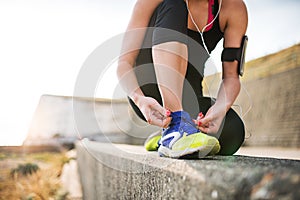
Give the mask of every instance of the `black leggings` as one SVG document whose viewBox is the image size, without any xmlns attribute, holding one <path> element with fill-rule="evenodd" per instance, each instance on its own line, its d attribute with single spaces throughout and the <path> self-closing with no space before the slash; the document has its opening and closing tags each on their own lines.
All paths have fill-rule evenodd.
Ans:
<svg viewBox="0 0 300 200">
<path fill-rule="evenodd" d="M 146 32 L 143 46 L 151 46 L 172 41 L 177 41 L 188 45 L 189 60 L 183 88 L 183 100 L 182 98 L 183 109 L 189 113 L 191 117 L 196 118 L 199 112 L 206 113 L 213 103 L 212 98 L 203 97 L 202 90 L 202 84 L 204 69 L 204 64 L 208 57 L 208 55 L 199 44 L 199 39 L 187 37 L 188 33 L 187 28 L 187 16 L 188 14 L 184 0 L 164 0 L 156 9 L 149 23 L 149 27 L 156 27 Z M 221 146 L 220 155 L 232 155 L 239 149 L 243 142 L 245 133 L 243 122 L 231 108 L 226 115 L 224 122 L 218 134 L 213 135 L 218 138 Z M 152 57 L 152 48 L 142 48 L 136 60 L 135 69 L 136 76 L 141 89 L 146 96 L 153 97 L 162 105 L 162 99 L 157 84 Z M 145 120 L 144 116 L 136 105 L 129 99 L 130 104 L 139 117 Z M 174 31 L 168 32 L 169 29 Z M 195 45 L 195 39 L 197 43 Z"/>
</svg>

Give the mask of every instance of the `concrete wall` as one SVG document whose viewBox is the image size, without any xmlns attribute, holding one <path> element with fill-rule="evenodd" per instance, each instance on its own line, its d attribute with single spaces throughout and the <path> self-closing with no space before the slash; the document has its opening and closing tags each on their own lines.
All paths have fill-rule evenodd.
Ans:
<svg viewBox="0 0 300 200">
<path fill-rule="evenodd" d="M 71 142 L 79 138 L 89 137 L 99 141 L 132 143 L 140 145 L 149 134 L 157 130 L 157 128 L 149 125 L 138 118 L 129 107 L 127 100 L 119 100 L 95 99 L 57 96 L 47 95 L 43 95 L 40 100 L 35 113 L 26 139 L 24 143 L 26 145 L 54 144 L 58 141 L 63 142 Z"/>
<path fill-rule="evenodd" d="M 249 134 L 253 135 L 245 141 L 247 145 L 269 145 L 273 146 L 300 147 L 300 78 L 300 67 L 284 72 L 262 79 L 250 81 L 245 83 L 244 86 L 249 93 L 253 106 L 251 110 L 244 118 Z M 241 96 L 236 103 L 239 104 L 249 101 L 247 96 Z"/>
<path fill-rule="evenodd" d="M 243 200 L 274 199 L 285 199 L 289 200 L 298 199 L 300 194 L 300 174 L 299 161 L 264 158 L 258 158 L 239 156 L 224 156 L 208 157 L 205 159 L 174 159 L 162 158 L 158 156 L 157 152 L 145 152 L 142 146 L 122 145 L 114 145 L 84 140 L 76 144 L 77 154 L 77 159 L 83 191 L 83 200 L 98 200 L 107 199 L 111 200 L 134 199 L 157 199 L 208 200 L 212 199 L 225 200 L 234 199 Z"/>
<path fill-rule="evenodd" d="M 300 72 L 300 44 L 292 47 L 275 54 L 269 55 L 250 62 L 246 65 L 245 77 L 242 78 L 242 88 L 239 96 L 235 103 L 241 107 L 234 106 L 233 108 L 242 116 L 246 126 L 247 131 L 245 144 L 253 146 L 271 146 L 300 147 Z M 205 78 L 205 94 L 215 96 L 221 79 L 219 74 Z M 245 113 L 250 107 L 251 109 L 245 116 Z"/>
</svg>

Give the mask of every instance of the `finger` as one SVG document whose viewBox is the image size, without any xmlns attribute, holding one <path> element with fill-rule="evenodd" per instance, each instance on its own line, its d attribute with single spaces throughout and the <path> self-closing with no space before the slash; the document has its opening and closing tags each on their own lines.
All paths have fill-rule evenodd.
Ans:
<svg viewBox="0 0 300 200">
<path fill-rule="evenodd" d="M 203 123 L 199 123 L 200 120 L 204 118 L 204 116 L 202 112 L 200 112 L 197 117 L 196 120 L 193 120 L 196 125 L 199 126 L 201 125 L 198 125 Z"/>
<path fill-rule="evenodd" d="M 209 116 L 205 116 L 205 117 L 199 120 L 198 121 L 198 126 L 204 126 L 209 124 L 212 120 L 213 119 Z"/>
<path fill-rule="evenodd" d="M 199 128 L 199 120 L 197 120 L 193 119 L 193 121 L 197 128 Z"/>
<path fill-rule="evenodd" d="M 152 110 L 152 115 L 157 118 L 161 120 L 163 120 L 165 117 L 159 112 L 154 110 L 153 112 Z"/>
<path fill-rule="evenodd" d="M 209 128 L 207 127 L 198 127 L 201 132 L 208 134 L 209 132 Z"/>
<path fill-rule="evenodd" d="M 151 115 L 147 114 L 148 115 L 144 115 L 145 119 L 146 119 L 147 123 L 152 124 L 152 122 Z"/>
<path fill-rule="evenodd" d="M 198 120 L 192 119 L 195 125 L 198 125 Z"/>
<path fill-rule="evenodd" d="M 199 130 L 204 133 L 209 134 L 216 134 L 218 131 L 216 127 L 214 126 L 210 126 L 208 127 L 199 127 Z"/>
<path fill-rule="evenodd" d="M 212 133 L 215 128 L 215 126 L 211 123 L 207 123 L 209 124 L 204 124 L 201 126 L 199 126 L 199 129 L 203 132 L 209 134 L 207 133 Z"/>
<path fill-rule="evenodd" d="M 159 112 L 163 117 L 168 117 L 166 116 L 170 115 L 170 111 L 166 109 L 159 104 L 158 103 L 153 105 L 152 104 L 151 109 L 152 109 Z"/>
<path fill-rule="evenodd" d="M 158 126 L 164 128 L 165 128 L 169 125 L 171 121 L 171 117 L 164 118 L 158 117 L 154 115 L 149 115 L 147 119 L 147 122 L 152 125 Z"/>
<path fill-rule="evenodd" d="M 162 120 L 155 117 L 151 117 L 151 118 L 146 121 L 149 123 L 149 124 L 162 127 Z"/>
<path fill-rule="evenodd" d="M 204 116 L 202 112 L 200 112 L 197 117 L 197 120 L 202 120 L 200 119 L 204 118 Z"/>
<path fill-rule="evenodd" d="M 171 122 L 172 117 L 171 119 L 171 117 L 168 117 L 164 119 L 162 125 L 163 128 L 167 128 Z"/>
<path fill-rule="evenodd" d="M 171 115 L 171 111 L 168 109 L 167 108 L 166 115 L 168 117 L 172 116 Z"/>
</svg>

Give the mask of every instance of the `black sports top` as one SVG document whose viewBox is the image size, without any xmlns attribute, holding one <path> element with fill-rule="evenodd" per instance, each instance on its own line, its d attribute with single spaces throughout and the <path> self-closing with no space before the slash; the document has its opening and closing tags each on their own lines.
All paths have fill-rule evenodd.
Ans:
<svg viewBox="0 0 300 200">
<path fill-rule="evenodd" d="M 206 29 L 203 34 L 204 40 L 209 52 L 210 52 L 215 49 L 215 48 L 219 41 L 223 38 L 224 34 L 221 30 L 220 28 L 219 21 L 219 15 L 218 15 L 214 22 L 209 26 Z M 219 5 L 218 0 L 209 0 L 209 7 L 208 24 L 213 20 L 217 13 L 219 8 Z M 193 31 L 195 30 L 188 29 L 188 36 L 190 37 L 201 44 L 203 46 L 202 40 L 198 31 Z"/>
</svg>

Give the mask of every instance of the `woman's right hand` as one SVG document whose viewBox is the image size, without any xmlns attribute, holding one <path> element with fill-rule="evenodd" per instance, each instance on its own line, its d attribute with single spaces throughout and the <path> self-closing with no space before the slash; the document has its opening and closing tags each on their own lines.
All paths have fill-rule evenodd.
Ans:
<svg viewBox="0 0 300 200">
<path fill-rule="evenodd" d="M 143 114 L 149 124 L 154 125 L 165 128 L 171 123 L 170 111 L 161 106 L 154 98 L 142 96 L 138 96 L 135 100 L 137 106 L 138 106 L 140 110 Z"/>
</svg>

